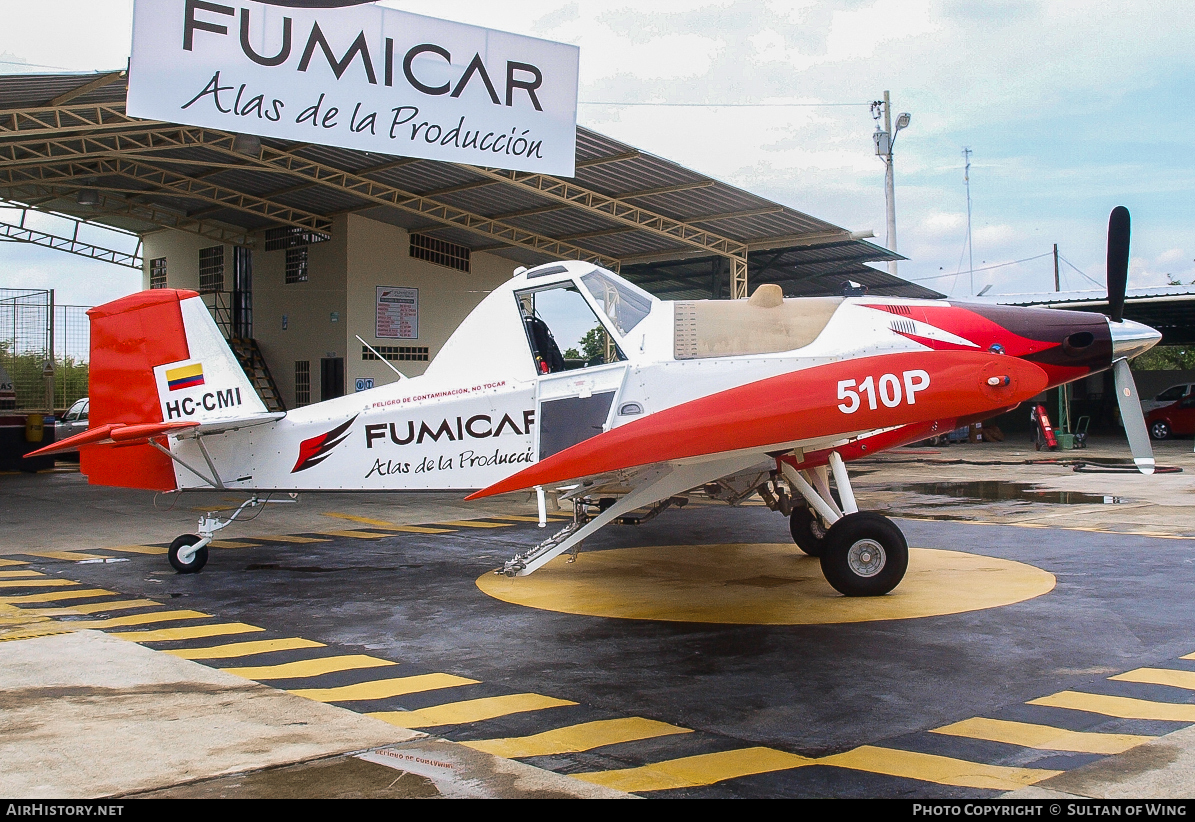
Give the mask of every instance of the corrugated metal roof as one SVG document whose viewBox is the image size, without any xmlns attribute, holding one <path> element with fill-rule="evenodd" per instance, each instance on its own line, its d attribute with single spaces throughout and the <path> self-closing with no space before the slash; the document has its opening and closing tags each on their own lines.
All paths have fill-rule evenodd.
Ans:
<svg viewBox="0 0 1195 822">
<path fill-rule="evenodd" d="M 851 238 L 845 229 L 717 180 L 604 135 L 579 127 L 577 137 L 577 172 L 573 182 L 603 196 L 621 198 L 635 206 L 694 226 L 738 244 L 790 249 L 766 271 L 753 272 L 776 251 L 752 252 L 748 276 L 753 282 L 778 281 L 796 292 L 831 282 L 835 293 L 846 276 L 879 289 L 899 288 L 928 297 L 938 294 L 865 266 L 864 262 L 897 259 L 878 246 Z M 658 269 L 663 257 L 684 267 L 710 267 L 708 262 L 694 263 L 694 257 L 709 257 L 710 250 L 551 197 L 509 181 L 496 181 L 470 166 L 264 138 L 265 145 L 423 197 L 618 260 L 652 257 Z M 138 162 L 275 203 L 327 217 L 351 211 L 410 229 L 427 231 L 474 249 L 486 249 L 523 262 L 545 262 L 546 254 L 515 245 L 501 246 L 501 240 L 378 202 L 353 191 L 312 181 L 305 176 L 262 167 L 249 158 L 231 160 L 227 154 L 198 144 L 137 155 Z M 31 75 L 0 76 L 0 112 L 47 107 L 59 100 L 67 105 L 102 104 L 122 108 L 128 85 L 123 73 Z M 82 183 L 146 204 L 251 232 L 275 223 L 255 210 L 160 188 L 151 180 L 99 175 Z M 55 185 L 41 207 L 144 232 L 156 230 L 160 225 L 125 215 L 96 213 L 74 202 L 80 180 Z M 28 203 L 30 186 L 0 190 L 0 194 Z M 0 144 L 30 138 L 0 131 Z M 690 275 L 677 268 L 678 286 L 690 281 Z M 822 259 L 812 252 L 820 247 L 834 253 Z M 104 136 L 105 129 L 87 131 L 90 136 Z M 782 271 L 788 280 L 769 280 Z M 130 131 L 127 124 L 112 131 Z"/>
</svg>

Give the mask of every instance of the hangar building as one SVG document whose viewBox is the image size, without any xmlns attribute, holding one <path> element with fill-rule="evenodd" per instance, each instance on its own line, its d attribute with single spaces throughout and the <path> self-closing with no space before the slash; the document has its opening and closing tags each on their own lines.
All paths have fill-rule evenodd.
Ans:
<svg viewBox="0 0 1195 822">
<path fill-rule="evenodd" d="M 144 286 L 199 290 L 271 408 L 283 409 L 342 395 L 371 380 L 378 385 L 397 379 L 378 354 L 409 376 L 419 375 L 470 310 L 517 266 L 534 266 L 558 259 L 581 259 L 610 268 L 663 298 L 743 298 L 758 283 L 779 283 L 787 296 L 840 294 L 844 281 L 855 280 L 877 294 L 916 297 L 942 296 L 865 264 L 900 258 L 857 234 L 579 127 L 574 179 L 378 154 L 131 118 L 125 112 L 127 73 L 0 76 L 0 196 L 12 204 L 131 231 L 142 237 L 141 253 L 119 261 L 142 268 Z M 41 243 L 103 258 L 106 251 L 79 242 Z M 30 242 L 9 224 L 0 233 Z"/>
</svg>

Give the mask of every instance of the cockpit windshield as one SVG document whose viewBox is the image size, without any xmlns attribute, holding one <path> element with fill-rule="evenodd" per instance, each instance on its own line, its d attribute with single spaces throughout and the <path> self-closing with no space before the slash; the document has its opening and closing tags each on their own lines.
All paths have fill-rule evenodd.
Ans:
<svg viewBox="0 0 1195 822">
<path fill-rule="evenodd" d="M 650 313 L 652 306 L 652 298 L 646 293 L 626 283 L 614 279 L 599 270 L 595 269 L 579 278 L 583 284 L 620 334 L 625 336 L 643 319 Z"/>
</svg>

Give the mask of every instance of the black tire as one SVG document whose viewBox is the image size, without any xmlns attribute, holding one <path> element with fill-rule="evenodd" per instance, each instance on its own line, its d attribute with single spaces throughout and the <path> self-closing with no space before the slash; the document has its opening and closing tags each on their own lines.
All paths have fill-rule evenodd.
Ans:
<svg viewBox="0 0 1195 822">
<path fill-rule="evenodd" d="M 822 570 L 826 579 L 836 590 L 847 596 L 879 596 L 889 593 L 900 583 L 907 569 L 908 559 L 907 543 L 899 528 L 888 518 L 872 512 L 860 512 L 844 516 L 828 530 L 821 559 Z"/>
<path fill-rule="evenodd" d="M 1150 434 L 1153 439 L 1160 440 L 1166 440 L 1171 434 L 1171 429 L 1168 423 L 1161 420 L 1157 420 L 1150 425 Z"/>
<path fill-rule="evenodd" d="M 198 573 L 205 565 L 208 558 L 208 550 L 206 546 L 199 549 L 192 557 L 190 563 L 182 563 L 179 558 L 179 553 L 182 548 L 192 546 L 200 541 L 200 536 L 192 534 L 181 535 L 173 541 L 169 549 L 168 556 L 170 564 L 178 573 L 183 574 Z"/>
<path fill-rule="evenodd" d="M 790 517 L 790 533 L 797 546 L 806 554 L 813 557 L 820 557 L 824 548 L 826 532 L 820 519 L 807 507 L 797 507 L 792 510 Z"/>
</svg>

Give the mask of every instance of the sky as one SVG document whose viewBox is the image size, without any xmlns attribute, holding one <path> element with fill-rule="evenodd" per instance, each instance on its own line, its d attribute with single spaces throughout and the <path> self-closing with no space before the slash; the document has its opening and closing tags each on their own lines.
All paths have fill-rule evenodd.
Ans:
<svg viewBox="0 0 1195 822">
<path fill-rule="evenodd" d="M 1194 3 L 1165 0 L 1124 2 L 1041 0 L 831 0 L 690 2 L 657 0 L 647 8 L 621 0 L 522 0 L 518 2 L 383 0 L 382 5 L 580 46 L 579 124 L 853 231 L 870 231 L 885 245 L 884 165 L 874 154 L 870 103 L 890 90 L 894 114 L 907 110 L 913 118 L 895 142 L 896 210 L 900 275 L 959 298 L 989 286 L 991 295 L 1054 290 L 1053 243 L 1061 250 L 1063 291 L 1103 287 L 1108 213 L 1118 204 L 1129 207 L 1134 222 L 1129 287 L 1195 282 L 1195 169 L 1188 144 L 1195 129 Z M 0 71 L 102 70 L 125 66 L 131 34 L 132 0 L 0 0 Z M 0 243 L 0 287 L 57 288 L 60 303 L 95 304 L 140 288 L 137 272 L 32 247 Z M 968 275 L 963 147 L 971 148 L 970 181 L 973 275 Z"/>
</svg>

